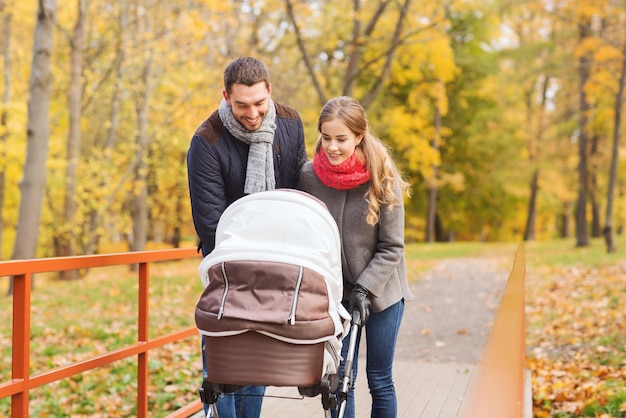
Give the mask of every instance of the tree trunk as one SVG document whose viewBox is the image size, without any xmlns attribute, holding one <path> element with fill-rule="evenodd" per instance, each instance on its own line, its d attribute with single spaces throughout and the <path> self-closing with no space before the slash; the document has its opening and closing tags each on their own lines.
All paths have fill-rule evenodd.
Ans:
<svg viewBox="0 0 626 418">
<path fill-rule="evenodd" d="M 612 253 L 617 251 L 614 236 L 614 227 L 613 227 L 615 191 L 617 180 L 617 174 L 619 170 L 619 156 L 620 140 L 622 132 L 621 124 L 622 118 L 621 119 L 624 100 L 624 91 L 626 83 L 626 38 L 623 45 L 622 65 L 618 88 L 616 95 L 614 110 L 614 121 L 613 140 L 607 194 L 607 202 L 605 220 L 605 225 L 603 231 L 608 253 Z"/>
<path fill-rule="evenodd" d="M 20 184 L 21 196 L 15 242 L 12 259 L 24 259 L 35 258 L 36 254 L 40 220 L 46 177 L 46 166 L 49 144 L 49 112 L 52 81 L 50 66 L 50 58 L 52 54 L 55 16 L 57 7 L 56 0 L 40 0 L 38 6 L 31 72 L 29 83 L 26 160 L 24 166 L 24 175 Z M 8 292 L 12 293 L 12 280 Z"/>
<path fill-rule="evenodd" d="M 590 139 L 589 155 L 588 159 L 589 163 L 588 168 L 588 198 L 590 202 L 591 214 L 591 238 L 597 238 L 601 236 L 600 215 L 600 209 L 601 205 L 598 196 L 599 192 L 598 181 L 598 166 L 599 154 L 598 150 L 600 141 L 600 135 L 594 134 Z"/>
<path fill-rule="evenodd" d="M 148 199 L 147 176 L 148 165 L 147 162 L 147 154 L 149 138 L 148 133 L 148 120 L 149 104 L 151 92 L 151 77 L 152 55 L 150 46 L 147 40 L 141 44 L 145 58 L 140 84 L 139 95 L 136 102 L 137 116 L 137 132 L 136 141 L 138 157 L 134 172 L 134 192 L 131 199 L 131 214 L 133 222 L 133 235 L 130 244 L 130 251 L 136 251 L 145 250 L 146 246 L 148 225 Z M 145 21 L 144 33 L 151 33 L 152 27 L 152 22 L 150 12 L 144 13 Z"/>
<path fill-rule="evenodd" d="M 432 176 L 428 183 L 428 202 L 426 226 L 426 242 L 434 242 L 436 238 L 435 229 L 435 221 L 437 206 L 438 182 L 438 165 L 432 165 Z M 434 108 L 434 136 L 431 145 L 435 153 L 439 153 L 439 138 L 441 126 L 441 113 L 439 105 L 439 98 L 437 97 Z"/>
<path fill-rule="evenodd" d="M 0 161 L 6 161 L 6 151 L 8 132 L 7 128 L 8 118 L 8 113 L 7 109 L 11 98 L 11 87 L 12 65 L 10 52 L 12 14 L 5 9 L 6 6 L 3 0 L 0 4 L 0 10 L 4 16 L 2 23 L 2 35 L 0 47 L 0 53 L 2 57 L 4 68 L 3 80 L 4 84 L 4 90 L 2 94 L 2 102 L 3 106 L 0 115 L 0 123 L 3 133 L 0 137 Z M 0 260 L 3 260 L 4 222 L 4 211 L 3 213 L 6 185 L 6 165 L 3 164 L 0 168 Z"/>
<path fill-rule="evenodd" d="M 528 206 L 527 221 L 525 229 L 524 237 L 524 241 L 535 241 L 536 215 L 536 204 L 539 186 L 539 169 L 535 169 L 531 178 L 530 187 L 530 194 Z"/>
<path fill-rule="evenodd" d="M 452 230 L 449 231 L 444 228 L 441 218 L 438 214 L 436 214 L 434 223 L 435 227 L 435 242 L 454 242 L 455 238 L 454 231 Z"/>
<path fill-rule="evenodd" d="M 110 173 L 114 170 L 119 170 L 119 167 L 112 167 L 111 161 L 118 138 L 118 132 L 121 120 L 121 109 L 122 83 L 125 67 L 125 46 L 128 42 L 129 32 L 129 9 L 130 5 L 127 1 L 120 4 L 120 13 L 119 17 L 120 25 L 120 29 L 117 41 L 115 65 L 115 74 L 113 86 L 112 100 L 110 106 L 110 114 L 109 118 L 110 122 L 106 137 L 106 141 L 103 147 L 103 154 L 105 159 L 99 187 L 105 188 L 104 183 L 111 178 Z M 124 182 L 128 176 L 124 175 L 121 179 L 116 191 L 107 199 L 105 204 L 101 205 L 90 211 L 87 230 L 87 237 L 84 241 L 83 253 L 88 254 L 94 254 L 98 252 L 101 235 L 99 226 L 103 221 L 104 215 L 110 208 L 111 204 L 115 198 L 118 190 L 122 187 L 121 182 Z"/>
<path fill-rule="evenodd" d="M 70 42 L 71 49 L 70 66 L 70 72 L 71 76 L 69 90 L 68 106 L 69 110 L 69 128 L 66 151 L 66 186 L 63 219 L 64 217 L 64 227 L 59 238 L 58 256 L 75 256 L 77 246 L 75 228 L 76 228 L 75 219 L 77 208 L 76 192 L 77 186 L 77 171 L 80 154 L 82 107 L 82 95 L 83 85 L 82 81 L 83 65 L 83 53 L 87 15 L 87 7 L 86 0 L 78 0 L 78 15 L 72 38 Z M 64 280 L 70 280 L 79 278 L 79 271 L 75 270 L 60 271 L 60 278 Z"/>
<path fill-rule="evenodd" d="M 540 169 L 538 167 L 540 163 L 540 144 L 544 130 L 547 96 L 548 87 L 551 79 L 549 76 L 544 76 L 542 85 L 540 106 L 538 108 L 537 121 L 535 134 L 531 133 L 528 142 L 528 146 L 529 160 L 535 167 L 532 173 L 531 180 L 529 186 L 530 191 L 526 224 L 524 234 L 524 241 L 534 241 L 535 237 L 537 210 L 537 199 L 539 187 Z M 528 127 L 532 126 L 532 100 L 534 89 L 534 84 L 526 94 L 527 120 Z"/>
<path fill-rule="evenodd" d="M 589 245 L 586 214 L 588 181 L 587 154 L 588 132 L 587 134 L 588 122 L 588 113 L 590 108 L 585 91 L 585 86 L 589 77 L 590 69 L 590 58 L 588 53 L 583 53 L 579 60 L 580 83 L 579 86 L 579 132 L 578 143 L 579 147 L 578 180 L 578 197 L 576 211 L 576 246 L 581 247 Z M 579 23 L 579 43 L 583 43 L 589 36 L 590 30 L 590 22 Z"/>
<path fill-rule="evenodd" d="M 428 183 L 428 203 L 427 212 L 426 229 L 426 233 L 425 242 L 435 242 L 436 238 L 435 229 L 435 223 L 437 200 L 437 187 L 435 183 L 436 179 L 432 178 Z M 433 175 L 435 175 L 436 170 L 433 166 Z"/>
<path fill-rule="evenodd" d="M 598 191 L 596 186 L 597 184 L 597 175 L 593 173 L 589 175 L 593 179 L 592 183 L 592 187 L 589 192 L 589 196 L 591 209 L 591 238 L 598 238 L 602 236 L 600 217 L 601 207 L 597 197 Z"/>
<path fill-rule="evenodd" d="M 180 183 L 176 189 L 176 204 L 174 228 L 172 235 L 171 242 L 174 248 L 180 248 L 182 237 L 182 227 L 184 218 L 183 212 L 187 212 L 186 206 L 183 204 L 188 200 L 187 181 L 183 170 L 183 175 L 179 176 Z M 186 164 L 186 151 L 180 154 L 179 164 L 182 169 L 185 170 Z"/>
<path fill-rule="evenodd" d="M 562 211 L 560 215 L 560 234 L 561 238 L 569 238 L 571 234 L 571 226 L 570 217 L 571 203 L 572 202 L 568 201 L 563 202 L 563 207 Z"/>
</svg>

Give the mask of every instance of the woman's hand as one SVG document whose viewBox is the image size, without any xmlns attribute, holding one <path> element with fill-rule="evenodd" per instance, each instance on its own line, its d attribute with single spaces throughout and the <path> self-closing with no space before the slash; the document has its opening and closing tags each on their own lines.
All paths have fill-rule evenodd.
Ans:
<svg viewBox="0 0 626 418">
<path fill-rule="evenodd" d="M 357 284 L 353 290 L 350 297 L 349 306 L 349 311 L 353 312 L 356 308 L 359 312 L 361 320 L 361 325 L 364 326 L 369 318 L 370 312 L 371 303 L 369 299 L 369 291 L 360 285 Z"/>
</svg>

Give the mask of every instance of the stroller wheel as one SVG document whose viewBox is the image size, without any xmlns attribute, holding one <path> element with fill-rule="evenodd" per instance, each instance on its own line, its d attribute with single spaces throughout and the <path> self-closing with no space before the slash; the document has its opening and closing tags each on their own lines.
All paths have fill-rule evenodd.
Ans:
<svg viewBox="0 0 626 418">
<path fill-rule="evenodd" d="M 327 375 L 323 377 L 321 382 L 319 386 L 322 399 L 322 403 L 324 410 L 336 409 L 338 404 L 337 401 L 337 397 L 335 393 L 332 393 L 339 387 L 339 379 L 338 375 Z"/>
<path fill-rule="evenodd" d="M 227 384 L 223 384 L 211 383 L 212 390 L 219 394 L 220 393 L 228 394 L 229 393 L 233 393 L 243 388 L 245 386 L 241 385 Z"/>
<path fill-rule="evenodd" d="M 321 385 L 319 384 L 315 384 L 315 385 L 304 387 L 298 387 L 299 394 L 305 397 L 314 397 L 318 395 L 322 392 L 321 389 Z"/>
</svg>

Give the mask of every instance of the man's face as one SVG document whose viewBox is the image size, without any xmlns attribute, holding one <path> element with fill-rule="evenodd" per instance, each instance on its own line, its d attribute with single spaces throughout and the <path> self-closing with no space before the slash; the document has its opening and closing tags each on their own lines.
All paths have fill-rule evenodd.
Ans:
<svg viewBox="0 0 626 418">
<path fill-rule="evenodd" d="M 246 129 L 250 131 L 255 131 L 260 128 L 262 122 L 268 110 L 271 91 L 271 84 L 269 89 L 264 82 L 260 82 L 251 86 L 236 83 L 232 85 L 230 96 L 225 90 L 223 93 L 224 97 L 230 106 L 235 119 Z"/>
</svg>

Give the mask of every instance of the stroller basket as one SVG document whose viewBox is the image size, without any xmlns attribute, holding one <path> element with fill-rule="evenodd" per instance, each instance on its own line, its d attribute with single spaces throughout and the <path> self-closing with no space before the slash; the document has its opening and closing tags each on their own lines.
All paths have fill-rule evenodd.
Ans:
<svg viewBox="0 0 626 418">
<path fill-rule="evenodd" d="M 324 343 L 310 344 L 293 344 L 283 342 L 256 332 L 248 332 L 225 338 L 221 337 L 210 337 L 206 344 L 206 352 L 208 380 L 212 382 L 219 382 L 223 384 L 243 386 L 249 384 L 267 386 L 286 386 L 307 387 L 319 384 L 321 379 L 320 370 L 322 370 L 324 353 Z M 254 349 L 254 357 L 250 354 Z"/>
<path fill-rule="evenodd" d="M 199 273 L 205 289 L 196 307 L 196 325 L 205 338 L 205 357 L 209 382 L 219 385 L 314 386 L 327 377 L 338 373 L 341 339 L 348 329 L 350 317 L 341 304 L 342 280 L 339 235 L 335 221 L 320 201 L 305 193 L 293 190 L 281 189 L 246 195 L 228 207 L 221 217 L 217 226 L 215 250 L 203 259 L 199 267 Z"/>
</svg>

